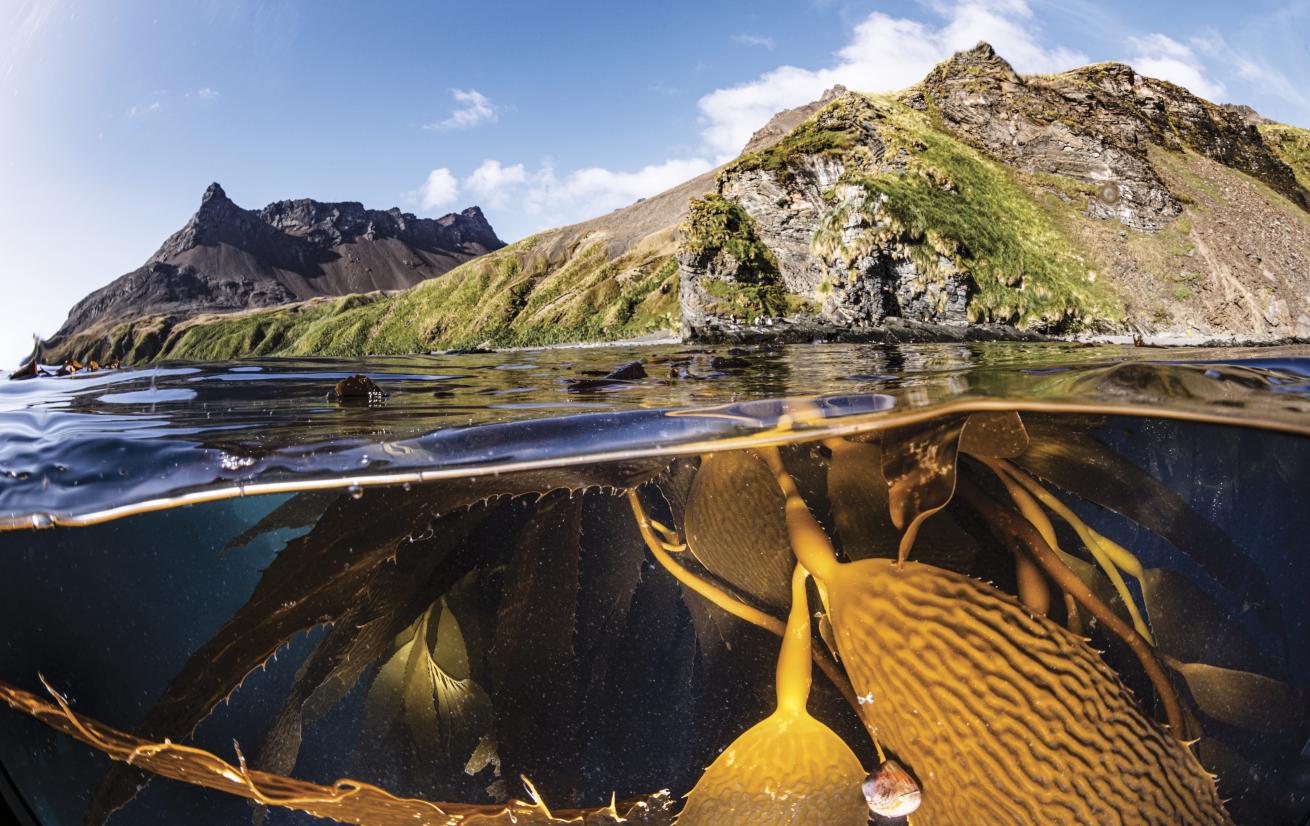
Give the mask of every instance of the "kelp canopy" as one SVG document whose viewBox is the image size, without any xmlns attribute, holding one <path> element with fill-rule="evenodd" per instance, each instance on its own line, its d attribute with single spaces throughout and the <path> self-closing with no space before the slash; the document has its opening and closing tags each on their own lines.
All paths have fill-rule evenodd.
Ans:
<svg viewBox="0 0 1310 826">
<path fill-rule="evenodd" d="M 997 411 L 892 421 L 844 436 L 746 448 L 726 439 L 693 456 L 647 458 L 357 492 L 296 494 L 230 541 L 229 556 L 260 537 L 293 531 L 248 598 L 188 660 L 141 721 L 99 721 L 81 713 L 54 687 L 0 684 L 0 699 L 117 761 L 95 790 L 85 821 L 104 823 L 153 775 L 349 823 L 668 823 L 701 824 L 856 824 L 905 816 L 917 826 L 971 822 L 1078 823 L 1276 823 L 1298 817 L 1310 796 L 1289 769 L 1310 732 L 1306 695 L 1287 662 L 1287 623 L 1259 564 L 1187 500 L 1114 449 L 1107 417 Z M 227 758 L 189 743 L 199 725 L 289 641 L 322 627 L 256 742 Z M 356 733 L 351 780 L 303 780 L 305 744 L 322 722 L 349 706 Z M 776 434 L 815 412 L 794 402 Z"/>
</svg>

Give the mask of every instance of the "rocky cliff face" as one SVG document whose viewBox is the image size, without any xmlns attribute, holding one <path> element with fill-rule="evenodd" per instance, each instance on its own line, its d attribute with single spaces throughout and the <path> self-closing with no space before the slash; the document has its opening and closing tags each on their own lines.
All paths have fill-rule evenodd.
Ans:
<svg viewBox="0 0 1310 826">
<path fill-rule="evenodd" d="M 911 107 L 936 112 L 947 129 L 999 159 L 1024 171 L 1056 174 L 1098 186 L 1098 198 L 1088 206 L 1096 217 L 1113 217 L 1137 229 L 1158 229 L 1180 212 L 1180 203 L 1156 171 L 1148 155 L 1152 146 L 1176 152 L 1191 151 L 1258 179 L 1300 207 L 1310 207 L 1310 194 L 1299 186 L 1291 169 L 1269 149 L 1252 120 L 1264 120 L 1250 108 L 1212 104 L 1173 84 L 1139 75 L 1128 65 L 1104 62 L 1057 75 L 1021 78 L 985 43 L 938 66 L 905 100 Z"/>
<path fill-rule="evenodd" d="M 1198 337 L 1280 338 L 1310 335 L 1309 196 L 1296 158 L 1306 159 L 1304 131 L 1270 124 L 1247 107 L 1214 105 L 1175 85 L 1139 75 L 1123 64 L 1100 64 L 1057 75 L 1021 78 L 988 44 L 941 63 L 922 83 L 899 94 L 874 96 L 833 89 L 807 119 L 770 147 L 748 152 L 720 172 L 713 195 L 692 204 L 679 254 L 682 334 L 694 338 L 876 338 L 889 328 L 919 330 L 932 338 L 976 334 L 980 326 L 1003 336 L 1020 328 L 1049 333 L 1136 331 Z"/>
<path fill-rule="evenodd" d="M 139 268 L 89 295 L 75 306 L 54 341 L 86 335 L 137 318 L 162 314 L 184 319 L 202 313 L 239 311 L 328 296 L 404 289 L 445 272 L 467 260 L 504 246 L 477 206 L 436 219 L 423 219 L 396 209 L 385 211 L 367 209 L 355 202 L 325 203 L 307 199 L 275 202 L 258 211 L 244 209 L 232 202 L 217 183 L 204 192 L 199 210 Z"/>
<path fill-rule="evenodd" d="M 876 327 L 890 317 L 913 317 L 926 322 L 965 324 L 969 285 L 945 257 L 936 253 L 929 268 L 916 265 L 906 245 L 871 242 L 873 235 L 885 234 L 878 201 L 860 183 L 868 175 L 905 172 L 907 161 L 890 146 L 878 128 L 885 115 L 861 95 L 835 89 L 828 104 L 777 145 L 744 156 L 721 173 L 717 194 L 692 204 L 680 252 L 683 335 L 691 338 L 740 337 L 751 328 L 767 327 L 768 336 L 829 334 L 840 336 Z"/>
</svg>

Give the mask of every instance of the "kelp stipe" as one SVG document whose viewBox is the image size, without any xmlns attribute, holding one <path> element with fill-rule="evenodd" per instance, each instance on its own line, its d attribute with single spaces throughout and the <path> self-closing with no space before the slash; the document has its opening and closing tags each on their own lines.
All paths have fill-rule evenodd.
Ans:
<svg viewBox="0 0 1310 826">
<path fill-rule="evenodd" d="M 792 577 L 790 610 L 778 662 L 776 682 L 777 707 L 772 714 L 736 738 L 707 769 L 687 797 L 687 802 L 677 821 L 680 826 L 734 826 L 738 824 L 777 824 L 781 826 L 865 826 L 869 813 L 859 787 L 865 773 L 853 751 L 833 731 L 810 715 L 806 707 L 811 687 L 811 626 L 806 593 L 806 572 L 798 565 Z"/>
</svg>

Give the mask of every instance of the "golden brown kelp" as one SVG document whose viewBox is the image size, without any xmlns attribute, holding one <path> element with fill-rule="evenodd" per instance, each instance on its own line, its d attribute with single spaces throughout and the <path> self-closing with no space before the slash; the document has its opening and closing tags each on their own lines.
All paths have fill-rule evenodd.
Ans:
<svg viewBox="0 0 1310 826">
<path fill-rule="evenodd" d="M 467 535 L 478 536 L 477 530 L 492 513 L 481 509 L 436 521 L 431 538 L 397 546 L 393 557 L 384 564 L 379 564 L 344 610 L 334 618 L 327 633 L 298 671 L 289 693 L 276 717 L 268 726 L 255 761 L 260 768 L 276 773 L 289 773 L 294 769 L 300 746 L 303 726 L 321 718 L 353 688 L 363 671 L 385 653 L 393 640 L 415 622 L 431 603 L 433 593 L 442 593 L 464 572 L 476 564 L 481 553 L 462 539 Z M 239 613 L 232 618 L 238 629 L 244 617 Z"/>
<path fill-rule="evenodd" d="M 1018 414 L 1011 412 L 974 413 L 966 417 L 945 417 L 915 424 L 890 428 L 881 434 L 881 474 L 887 489 L 887 504 L 891 520 L 897 529 L 903 531 L 898 557 L 905 560 L 924 521 L 947 506 L 953 497 L 956 483 L 956 466 L 960 452 L 997 457 L 1018 455 L 1027 448 L 1028 436 Z"/>
<path fill-rule="evenodd" d="M 839 648 L 856 692 L 867 699 L 861 710 L 867 728 L 920 777 L 924 787 L 923 805 L 913 820 L 921 826 L 978 822 L 1057 823 L 1103 823 L 1129 818 L 1140 823 L 1230 823 L 1211 778 L 1184 745 L 1143 715 L 1127 689 L 1084 641 L 983 582 L 931 566 L 877 559 L 841 564 L 774 453 L 771 464 L 786 495 L 789 534 L 800 561 L 827 590 Z"/>
<path fill-rule="evenodd" d="M 884 555 L 890 547 L 894 551 L 900 535 L 891 519 L 887 484 L 882 472 L 882 448 L 878 442 L 857 441 L 838 438 L 828 441 L 830 455 L 827 480 L 827 496 L 830 503 L 835 531 L 841 541 L 842 549 L 850 559 L 861 559 Z"/>
<path fill-rule="evenodd" d="M 370 685 L 365 701 L 358 754 L 375 754 L 380 740 L 395 752 L 409 745 L 414 753 L 413 766 L 423 775 L 427 789 L 450 789 L 458 779 L 477 773 L 463 771 L 473 755 L 489 742 L 493 724 L 492 702 L 475 676 L 463 629 L 445 597 L 430 605 L 410 627 L 397 638 L 397 648 L 381 667 Z M 491 748 L 482 749 L 489 763 L 492 759 Z"/>
<path fill-rule="evenodd" d="M 736 450 L 710 454 L 704 457 L 693 481 L 686 509 L 686 540 L 692 554 L 710 571 L 740 591 L 776 609 L 786 606 L 789 598 L 787 584 L 793 564 L 793 558 L 779 519 L 771 517 L 782 512 L 783 503 L 767 467 L 753 451 Z"/>
<path fill-rule="evenodd" d="M 896 557 L 902 534 L 892 523 L 888 498 L 889 488 L 882 470 L 882 446 L 877 442 L 833 439 L 826 442 L 831 453 L 826 483 L 836 537 L 840 540 L 842 552 L 851 560 L 879 557 Z M 922 523 L 914 542 L 913 554 L 916 559 L 961 572 L 974 572 L 979 552 L 977 541 L 961 528 L 949 509 L 942 509 Z"/>
<path fill-rule="evenodd" d="M 1039 530 L 1014 513 L 1006 510 L 969 480 L 963 480 L 961 487 L 966 502 L 985 517 L 998 539 L 1008 543 L 1017 554 L 1030 556 L 1035 564 L 1109 632 L 1129 647 L 1152 682 L 1164 707 L 1172 735 L 1179 740 L 1183 738 L 1182 717 L 1175 692 L 1150 642 L 1134 628 L 1130 627 L 1068 567 Z"/>
<path fill-rule="evenodd" d="M 370 826 L 540 826 L 555 824 L 658 826 L 672 822 L 672 802 L 665 791 L 626 802 L 588 810 L 564 809 L 552 811 L 539 799 L 532 802 L 514 801 L 504 805 L 473 805 L 400 797 L 370 784 L 344 779 L 328 786 L 248 768 L 239 754 L 235 765 L 205 750 L 167 742 L 152 742 L 129 735 L 93 720 L 77 716 L 57 693 L 53 703 L 30 693 L 0 682 L 0 701 L 92 747 L 117 762 L 129 764 L 159 776 L 237 796 L 265 805 L 293 809 L 339 822 Z"/>
<path fill-rule="evenodd" d="M 920 424 L 889 429 L 883 436 L 882 473 L 888 487 L 888 504 L 893 525 L 903 532 L 898 549 L 898 558 L 903 561 L 907 558 L 923 522 L 948 504 L 954 493 L 956 481 L 956 467 L 961 431 L 966 421 L 958 418 L 944 418 Z"/>
<path fill-rule="evenodd" d="M 735 739 L 706 770 L 687 797 L 687 804 L 677 819 L 680 826 L 733 826 L 737 824 L 776 824 L 780 826 L 862 826 L 868 821 L 868 810 L 858 787 L 865 774 L 854 753 L 834 732 L 812 717 L 806 709 L 811 685 L 811 631 L 804 570 L 797 565 L 791 587 L 791 606 L 778 661 L 776 677 L 777 706 L 773 713 Z"/>
<path fill-rule="evenodd" d="M 1200 738 L 1194 749 L 1204 766 L 1218 775 L 1217 784 L 1235 818 L 1245 823 L 1294 823 L 1303 818 L 1310 799 L 1303 748 L 1310 731 L 1310 692 L 1305 685 L 1294 685 L 1276 677 L 1283 673 L 1233 618 L 1233 614 L 1184 575 L 1164 569 L 1146 569 L 1143 581 L 1149 584 L 1151 616 L 1161 658 L 1175 674 L 1188 723 L 1188 736 Z"/>
<path fill-rule="evenodd" d="M 1035 475 L 1087 501 L 1092 502 L 1117 513 L 1165 539 L 1196 562 L 1220 588 L 1239 595 L 1239 602 L 1248 602 L 1269 628 L 1281 628 L 1277 603 L 1261 570 L 1227 535 L 1156 478 L 1148 474 L 1104 444 L 1089 432 L 1089 427 L 1068 426 L 1063 417 L 1033 415 L 1025 418 L 1033 438 L 1029 449 L 1015 459 L 1016 464 Z M 1094 420 L 1087 425 L 1103 424 Z"/>
<path fill-rule="evenodd" d="M 456 550 L 487 513 L 477 504 L 556 490 L 619 489 L 651 479 L 664 466 L 661 460 L 579 468 L 557 468 L 499 477 L 482 477 L 462 481 L 460 485 L 427 485 L 409 489 L 381 489 L 358 499 L 348 494 L 338 495 L 308 534 L 290 540 L 262 576 L 248 602 L 190 658 L 137 728 L 138 735 L 154 740 L 186 738 L 211 710 L 297 633 L 325 623 L 335 627 L 302 671 L 261 752 L 263 758 L 285 771 L 295 764 L 303 707 L 308 703 L 311 718 L 343 695 L 387 646 L 434 598 L 414 591 L 418 587 L 438 596 L 455 581 L 427 582 L 445 557 Z M 112 768 L 96 791 L 86 821 L 96 825 L 132 798 L 144 778 L 137 772 L 122 766 Z M 461 564 L 467 571 L 488 549 L 469 548 Z"/>
<path fill-rule="evenodd" d="M 368 595 L 375 580 L 400 574 L 400 583 L 425 578 L 410 566 L 437 562 L 457 544 L 483 514 L 474 512 L 473 518 L 449 517 L 429 538 L 399 546 L 403 538 L 425 526 L 406 521 L 399 532 L 391 525 L 379 526 L 346 495 L 320 521 L 317 530 L 290 542 L 265 572 L 249 601 L 193 656 L 171 682 L 164 695 L 136 729 L 146 739 L 185 739 L 216 704 L 230 695 L 252 670 L 264 664 L 292 635 L 321 623 L 357 616 L 390 615 L 387 603 L 398 595 L 383 587 Z M 322 654 L 310 660 L 306 676 L 321 673 L 324 678 L 347 667 L 356 674 L 381 653 L 399 628 L 385 629 L 366 621 L 359 628 L 341 624 L 338 635 L 330 635 Z M 274 728 L 284 739 L 265 749 L 271 762 L 284 766 L 293 765 L 299 744 L 301 704 L 318 685 L 302 676 Z M 133 797 L 140 780 L 129 768 L 116 767 L 107 774 L 92 802 L 87 822 L 98 823 Z M 396 497 L 375 497 L 373 513 L 387 513 L 395 520 Z M 383 563 L 401 553 L 400 571 Z"/>
<path fill-rule="evenodd" d="M 1199 587 L 1185 575 L 1168 569 L 1152 568 L 1144 572 L 1143 581 L 1151 595 L 1148 607 L 1159 651 L 1184 662 L 1206 662 L 1220 667 L 1276 675 L 1280 673 L 1279 665 L 1256 645 L 1229 611 L 1212 595 Z"/>
<path fill-rule="evenodd" d="M 1012 534 L 1008 543 L 1017 550 L 1040 552 L 1052 577 L 1071 593 L 1082 591 L 1083 613 L 1098 621 L 1111 650 L 1107 652 L 1111 663 L 1124 655 L 1118 644 L 1123 641 L 1140 663 L 1177 736 L 1196 741 L 1192 749 L 1206 768 L 1219 774 L 1218 787 L 1234 816 L 1249 823 L 1291 822 L 1298 818 L 1289 815 L 1310 798 L 1296 767 L 1305 765 L 1301 751 L 1307 735 L 1307 690 L 1286 681 L 1284 669 L 1244 632 L 1239 617 L 1248 607 L 1225 609 L 1189 578 L 1169 570 L 1144 568 L 1131 552 L 1091 528 L 1041 484 L 1005 461 L 983 459 L 1039 534 L 1022 537 L 1023 527 L 991 503 L 981 504 L 994 512 L 988 527 Z M 1073 487 L 1107 479 L 1107 468 L 1125 481 L 1120 486 L 1096 492 L 1097 496 L 1124 508 L 1135 495 L 1141 499 L 1131 510 L 1158 529 L 1169 524 L 1163 517 L 1193 514 L 1169 529 L 1176 535 L 1195 537 L 1209 533 L 1232 554 L 1241 554 L 1217 528 L 1208 524 L 1174 493 L 1109 450 L 1087 436 L 1088 426 L 1036 418 L 1033 452 L 1039 454 L 1083 443 L 1083 459 L 1093 466 L 1085 476 L 1057 462 L 1054 471 Z M 1047 511 L 1070 526 L 1100 567 L 1061 552 Z M 1139 583 L 1142 611 L 1121 579 L 1129 575 Z M 1278 616 L 1277 605 L 1267 605 L 1264 619 Z M 1141 633 L 1134 632 L 1123 620 L 1133 620 Z M 1149 612 L 1149 637 L 1142 618 Z"/>
<path fill-rule="evenodd" d="M 658 563 L 687 589 L 705 600 L 717 610 L 781 637 L 785 637 L 786 627 L 783 622 L 759 609 L 745 603 L 675 561 L 656 534 L 653 521 L 647 515 L 636 490 L 628 491 L 628 499 L 648 550 Z M 857 705 L 857 701 L 846 679 L 835 662 L 821 652 L 808 649 L 813 660 L 828 678 L 831 684 L 847 701 L 853 709 Z"/>
<path fill-rule="evenodd" d="M 921 549 L 915 556 L 958 571 L 970 570 L 977 545 L 945 512 L 955 493 L 959 455 L 964 454 L 992 457 L 1011 457 L 1022 453 L 1028 446 L 1028 435 L 1017 412 L 991 412 L 947 417 L 888 429 L 874 438 L 833 439 L 826 442 L 833 456 L 827 486 L 839 535 L 850 559 L 886 555 L 874 545 L 886 541 L 891 528 L 898 560 L 905 561 L 913 548 Z M 848 537 L 852 548 L 845 548 Z"/>
<path fill-rule="evenodd" d="M 772 701 L 765 672 L 778 643 L 735 619 L 753 613 L 755 625 L 781 631 L 780 609 L 806 607 L 787 586 L 797 551 L 816 565 L 815 629 L 842 664 L 816 653 L 874 735 L 924 784 L 924 802 L 915 826 L 983 820 L 1042 822 L 1110 819 L 1126 811 L 1158 823 L 1167 809 L 1199 823 L 1227 823 L 1209 778 L 1176 737 L 1209 735 L 1201 744 L 1229 750 L 1222 765 L 1258 764 L 1271 751 L 1250 747 L 1246 734 L 1291 741 L 1279 721 L 1305 726 L 1304 692 L 1191 647 L 1170 659 L 1187 726 L 1161 729 L 1079 634 L 1056 626 L 1093 616 L 1098 642 L 1148 704 L 1154 700 L 1114 637 L 1143 642 L 1114 616 L 1135 598 L 1187 617 L 1191 595 L 1158 591 L 1156 571 L 1123 568 L 1143 585 L 1141 597 L 1124 586 L 1119 605 L 1105 569 L 1086 561 L 1064 524 L 1074 525 L 1092 553 L 1099 547 L 1071 509 L 1048 503 L 1049 560 L 1068 569 L 1039 568 L 1014 537 L 1040 522 L 1015 500 L 980 509 L 970 499 L 969 478 L 995 492 L 1000 478 L 1028 497 L 1066 495 L 1011 465 L 1059 437 L 1050 428 L 1030 434 L 1016 414 L 986 413 L 773 450 L 726 451 L 637 468 L 550 471 L 337 496 L 316 521 L 313 502 L 292 500 L 242 536 L 317 522 L 276 557 L 248 602 L 188 663 L 145 723 L 177 741 L 295 632 L 325 624 L 323 640 L 307 655 L 253 762 L 275 788 L 293 775 L 303 727 L 321 717 L 371 672 L 360 739 L 380 746 L 373 755 L 359 752 L 351 774 L 421 798 L 503 802 L 515 776 L 530 776 L 551 802 L 580 807 L 649 788 L 686 788 L 727 742 L 765 716 Z M 825 681 L 812 712 L 867 760 L 872 743 Z M 716 799 L 741 793 L 746 816 L 769 823 L 753 774 L 719 772 Z M 766 748 L 732 752 L 767 768 L 785 752 L 818 753 L 769 742 Z M 818 789 L 820 761 L 775 779 Z M 831 522 L 841 552 L 861 562 L 840 564 L 811 508 Z M 711 583 L 730 601 L 705 602 L 682 570 Z M 1061 610 L 1058 589 L 1077 591 L 1085 607 Z M 845 778 L 830 789 L 844 798 L 861 787 Z M 1060 551 L 1051 520 L 1056 519 L 1071 555 Z M 914 560 L 897 568 L 898 543 Z M 971 455 L 999 469 L 994 478 Z M 319 795 L 350 791 L 319 786 Z"/>
</svg>

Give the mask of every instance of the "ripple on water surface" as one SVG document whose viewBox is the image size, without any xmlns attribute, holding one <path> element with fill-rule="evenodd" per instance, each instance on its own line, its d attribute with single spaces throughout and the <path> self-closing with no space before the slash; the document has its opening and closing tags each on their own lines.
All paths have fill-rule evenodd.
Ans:
<svg viewBox="0 0 1310 826">
<path fill-rule="evenodd" d="M 713 350 L 662 346 L 372 358 L 355 362 L 329 359 L 255 360 L 227 364 L 181 365 L 5 382 L 0 395 L 0 525 L 73 524 L 150 507 L 265 490 L 397 483 L 539 463 L 579 462 L 622 455 L 692 450 L 700 442 L 775 432 L 787 398 L 815 399 L 795 429 L 809 433 L 909 415 L 950 404 L 1122 409 L 1147 406 L 1166 416 L 1217 418 L 1287 430 L 1310 428 L 1310 348 L 1230 350 L 1167 350 L 1062 344 L 959 344 L 955 345 L 822 345 Z M 330 392 L 338 380 L 359 373 L 367 374 L 388 396 L 377 404 L 338 404 Z M 632 361 L 642 362 L 644 377 L 607 380 L 604 376 Z"/>
</svg>

